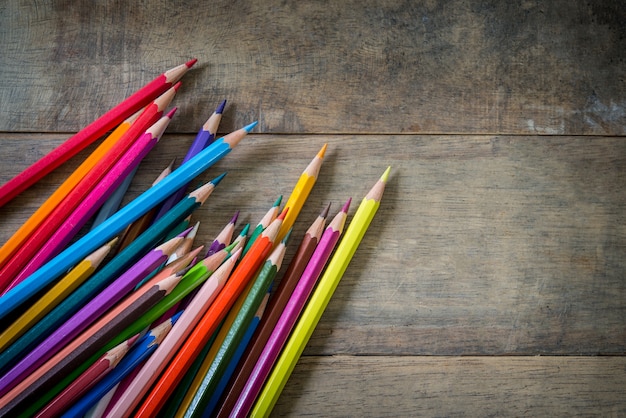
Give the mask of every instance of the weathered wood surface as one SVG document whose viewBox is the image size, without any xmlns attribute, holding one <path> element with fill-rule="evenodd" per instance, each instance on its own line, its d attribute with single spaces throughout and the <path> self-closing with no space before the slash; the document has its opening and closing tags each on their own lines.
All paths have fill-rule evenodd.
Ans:
<svg viewBox="0 0 626 418">
<path fill-rule="evenodd" d="M 301 172 L 325 142 L 330 146 L 318 181 L 293 231 L 298 240 L 323 206 L 332 201 L 334 211 L 351 195 L 356 204 L 389 164 L 393 169 L 381 207 L 319 324 L 275 410 L 277 416 L 484 416 L 625 415 L 626 273 L 626 7 L 622 1 L 550 2 L 385 1 L 315 2 L 189 1 L 176 3 L 152 0 L 137 6 L 132 2 L 9 1 L 0 3 L 0 184 L 5 182 L 162 71 L 196 56 L 200 62 L 183 78 L 183 87 L 173 102 L 180 108 L 164 137 L 141 166 L 124 202 L 140 194 L 175 156 L 180 160 L 197 131 L 222 98 L 229 99 L 220 132 L 228 132 L 258 118 L 259 126 L 233 153 L 198 179 L 197 184 L 227 170 L 228 176 L 194 217 L 202 223 L 196 243 L 209 243 L 238 209 L 241 223 L 256 223 L 278 195 L 288 195 Z M 2 244 L 88 154 L 92 146 L 0 209 L 0 239 Z"/>
<path fill-rule="evenodd" d="M 333 356 L 305 358 L 297 365 L 292 377 L 273 411 L 274 416 L 313 416 L 412 417 L 421 416 L 458 417 L 495 416 L 518 417 L 575 416 L 620 417 L 626 414 L 623 400 L 626 393 L 626 360 L 622 357 L 384 357 Z"/>
<path fill-rule="evenodd" d="M 222 125 L 228 131 L 256 117 L 262 132 L 318 133 L 359 132 L 578 134 L 625 134 L 626 119 L 626 5 L 618 1 L 528 1 L 520 2 L 447 0 L 422 2 L 357 0 L 337 2 L 211 1 L 194 0 L 176 3 L 160 0 L 141 3 L 118 1 L 52 1 L 36 2 L 12 0 L 0 4 L 0 108 L 6 109 L 0 121 L 0 131 L 76 131 L 161 72 L 194 56 L 201 62 L 185 80 L 182 95 L 187 107 L 172 129 L 191 133 L 191 122 L 199 123 L 221 98 L 229 99 L 235 106 Z"/>
</svg>

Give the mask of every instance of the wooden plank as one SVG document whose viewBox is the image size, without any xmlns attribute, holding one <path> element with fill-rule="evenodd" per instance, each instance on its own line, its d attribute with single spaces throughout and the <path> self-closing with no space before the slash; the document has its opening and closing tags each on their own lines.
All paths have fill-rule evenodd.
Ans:
<svg viewBox="0 0 626 418">
<path fill-rule="evenodd" d="M 192 133 L 223 98 L 229 99 L 231 111 L 223 121 L 223 130 L 230 131 L 253 119 L 260 119 L 259 131 L 277 133 L 422 133 L 589 134 L 624 135 L 626 128 L 626 7 L 623 2 L 601 1 L 502 2 L 497 0 L 474 2 L 459 0 L 422 2 L 358 0 L 339 2 L 213 1 L 209 8 L 202 0 L 192 0 L 179 4 L 156 0 L 137 6 L 132 2 L 31 2 L 8 0 L 0 8 L 0 108 L 4 109 L 0 131 L 43 132 L 75 132 L 164 70 L 196 56 L 201 62 L 185 79 L 178 103 L 186 111 L 172 124 L 172 131 Z"/>
<path fill-rule="evenodd" d="M 237 210 L 241 210 L 240 223 L 256 223 L 279 194 L 288 195 L 301 172 L 325 142 L 329 146 L 318 181 L 295 226 L 294 237 L 300 237 L 327 202 L 333 202 L 333 214 L 350 195 L 357 203 L 389 164 L 393 171 L 379 211 L 347 271 L 305 352 L 309 354 L 444 355 L 563 354 L 623 354 L 626 350 L 626 226 L 624 211 L 626 200 L 626 143 L 623 138 L 603 137 L 350 135 L 336 136 L 264 135 L 252 134 L 225 159 L 202 176 L 205 181 L 225 171 L 229 173 L 195 218 L 202 222 L 197 243 L 210 242 Z M 75 159 L 52 177 L 1 209 L 0 242 L 4 242 L 79 160 Z M 139 170 L 127 200 L 143 191 L 174 156 L 180 158 L 194 136 L 166 134 Z M 47 150 L 63 139 L 52 135 L 1 134 L 0 145 L 8 171 L 18 171 L 32 148 Z M 1 171 L 0 182 L 5 181 L 11 173 Z"/>
<path fill-rule="evenodd" d="M 298 363 L 272 413 L 275 417 L 286 416 L 353 416 L 378 417 L 421 416 L 425 417 L 478 416 L 586 416 L 618 417 L 626 415 L 626 359 L 622 357 L 398 357 L 366 357 L 333 356 L 329 357 L 304 357 Z"/>
</svg>

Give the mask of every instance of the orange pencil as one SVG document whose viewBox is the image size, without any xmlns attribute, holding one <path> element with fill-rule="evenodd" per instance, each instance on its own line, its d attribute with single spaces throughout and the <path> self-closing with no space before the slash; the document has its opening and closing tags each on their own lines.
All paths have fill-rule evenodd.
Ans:
<svg viewBox="0 0 626 418">
<path fill-rule="evenodd" d="M 113 146 L 91 169 L 52 212 L 13 254 L 0 271 L 0 289 L 8 290 L 16 285 L 19 281 L 14 281 L 21 269 L 25 266 L 41 247 L 63 223 L 79 204 L 99 182 L 106 173 L 126 151 L 134 141 L 161 117 L 165 109 L 173 99 L 180 84 L 176 84 L 146 108 L 131 126 Z"/>
<path fill-rule="evenodd" d="M 267 258 L 271 251 L 286 214 L 288 210 L 284 210 L 259 236 L 234 271 L 225 286 L 194 329 L 167 368 L 160 377 L 144 401 L 137 417 L 151 417 L 156 415 L 195 359 L 206 344 L 243 290 L 259 269 L 261 265 Z"/>
<path fill-rule="evenodd" d="M 198 61 L 194 59 L 171 69 L 160 75 L 103 115 L 74 135 L 9 181 L 0 187 L 0 208 L 9 201 L 67 160 L 109 131 L 113 129 L 125 119 L 129 117 L 172 86 Z"/>
</svg>

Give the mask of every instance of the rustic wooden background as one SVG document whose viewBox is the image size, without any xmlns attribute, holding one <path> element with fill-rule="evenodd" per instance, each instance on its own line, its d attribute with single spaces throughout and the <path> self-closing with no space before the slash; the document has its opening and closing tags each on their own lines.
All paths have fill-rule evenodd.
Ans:
<svg viewBox="0 0 626 418">
<path fill-rule="evenodd" d="M 380 209 L 274 410 L 275 416 L 625 416 L 626 404 L 626 3 L 618 1 L 465 1 L 461 0 L 305 2 L 261 1 L 43 1 L 10 0 L 0 3 L 0 184 L 10 178 L 164 70 L 197 56 L 199 62 L 183 79 L 183 86 L 173 103 L 180 108 L 166 134 L 139 169 L 126 200 L 140 194 L 175 156 L 181 158 L 199 128 L 222 98 L 229 100 L 220 130 L 225 133 L 257 119 L 259 126 L 232 154 L 202 176 L 205 181 L 226 170 L 229 174 L 196 217 L 202 224 L 197 243 L 208 243 L 238 209 L 243 222 L 256 223 L 279 194 L 288 195 L 302 170 L 325 142 L 330 146 L 317 183 L 295 226 L 298 240 L 323 206 L 332 201 L 334 213 L 349 195 L 358 202 L 389 164 L 393 170 Z M 87 154 L 92 146 L 0 210 L 0 242 L 4 242 Z"/>
</svg>

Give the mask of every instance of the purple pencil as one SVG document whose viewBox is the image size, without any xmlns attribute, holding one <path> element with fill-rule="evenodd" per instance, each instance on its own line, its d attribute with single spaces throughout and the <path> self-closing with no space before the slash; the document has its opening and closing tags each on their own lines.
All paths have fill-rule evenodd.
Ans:
<svg viewBox="0 0 626 418">
<path fill-rule="evenodd" d="M 10 370 L 0 378 L 0 393 L 3 397 L 0 401 L 0 408 L 5 400 L 4 396 L 13 386 L 48 360 L 95 320 L 127 294 L 144 278 L 162 264 L 166 262 L 168 258 L 180 243 L 189 229 L 178 236 L 157 247 L 150 251 L 136 263 L 128 269 L 99 294 L 91 300 L 35 348 L 24 357 Z"/>
<path fill-rule="evenodd" d="M 247 416 L 285 343 L 323 269 L 338 241 L 344 227 L 351 199 L 348 199 L 340 211 L 333 219 L 325 230 L 303 273 L 268 340 L 237 401 L 230 416 Z"/>
<path fill-rule="evenodd" d="M 205 148 L 212 143 L 215 139 L 224 108 L 226 104 L 226 100 L 223 100 L 214 112 L 200 129 L 182 161 L 182 165 Z M 177 203 L 182 199 L 186 192 L 186 185 L 175 192 L 167 199 L 163 202 L 153 221 L 153 222 L 159 219 L 163 216 Z"/>
</svg>

